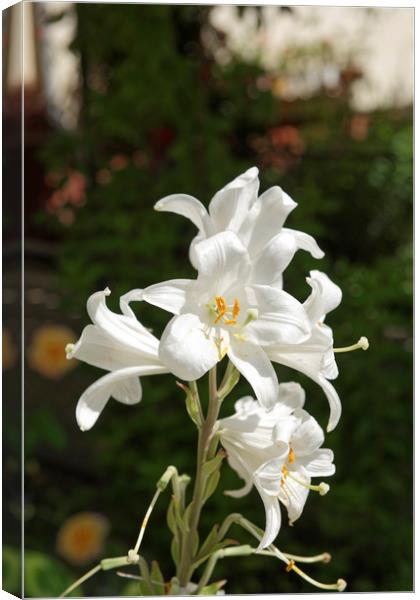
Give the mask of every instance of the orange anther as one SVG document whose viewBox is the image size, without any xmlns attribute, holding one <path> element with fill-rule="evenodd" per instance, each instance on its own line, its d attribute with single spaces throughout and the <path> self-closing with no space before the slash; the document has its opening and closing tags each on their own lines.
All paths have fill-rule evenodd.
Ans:
<svg viewBox="0 0 420 600">
<path fill-rule="evenodd" d="M 295 566 L 295 562 L 294 560 L 290 560 L 290 561 L 286 567 L 286 572 L 290 572 L 294 567 Z"/>
<path fill-rule="evenodd" d="M 288 461 L 290 464 L 294 463 L 295 459 L 295 454 L 292 448 L 293 447 L 290 447 L 288 457 Z"/>
<path fill-rule="evenodd" d="M 224 298 L 221 296 L 216 296 L 215 301 L 216 299 L 217 315 L 217 316 L 214 322 L 215 324 L 226 314 L 227 308 L 226 302 Z"/>
</svg>

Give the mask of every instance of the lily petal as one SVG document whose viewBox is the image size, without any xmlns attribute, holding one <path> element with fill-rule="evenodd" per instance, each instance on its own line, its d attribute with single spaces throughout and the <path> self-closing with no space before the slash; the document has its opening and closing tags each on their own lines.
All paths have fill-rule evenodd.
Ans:
<svg viewBox="0 0 420 600">
<path fill-rule="evenodd" d="M 123 315 L 136 319 L 137 318 L 134 312 L 129 305 L 131 301 L 143 301 L 143 289 L 133 289 L 120 297 L 120 308 Z"/>
<path fill-rule="evenodd" d="M 139 367 L 130 367 L 117 370 L 107 374 L 96 381 L 90 386 L 85 391 L 79 399 L 76 409 L 76 417 L 79 427 L 84 431 L 91 429 L 110 398 L 114 393 L 118 396 L 118 400 L 127 404 L 133 404 L 141 401 L 141 387 L 131 383 L 123 385 L 126 381 L 144 375 L 149 375 L 162 373 L 167 371 L 163 367 L 157 366 L 143 366 Z"/>
<path fill-rule="evenodd" d="M 156 357 L 159 342 L 137 319 L 130 316 L 117 314 L 108 309 L 105 302 L 105 297 L 111 293 L 108 288 L 102 291 L 92 294 L 87 301 L 87 310 L 92 322 L 96 325 L 104 332 L 119 343 L 125 346 L 142 353 L 145 356 L 149 356 Z"/>
<path fill-rule="evenodd" d="M 228 352 L 229 358 L 242 375 L 248 380 L 254 391 L 257 399 L 261 406 L 269 410 L 271 409 L 277 400 L 278 386 L 277 375 L 272 365 L 265 352 L 259 347 L 253 344 L 240 340 L 236 340 L 232 339 Z"/>
<path fill-rule="evenodd" d="M 306 279 L 312 289 L 312 293 L 304 303 L 305 308 L 309 317 L 313 323 L 324 320 L 326 314 L 332 311 L 340 304 L 342 297 L 342 291 L 326 274 L 316 270 L 311 270 L 310 277 Z"/>
<path fill-rule="evenodd" d="M 287 228 L 283 228 L 283 232 L 288 235 L 290 235 L 295 238 L 296 245 L 298 249 L 302 249 L 310 253 L 312 257 L 318 259 L 322 259 L 326 254 L 321 250 L 316 241 L 312 236 L 303 232 Z"/>
<path fill-rule="evenodd" d="M 171 212 L 185 217 L 191 221 L 201 231 L 210 234 L 213 232 L 208 231 L 209 221 L 207 212 L 203 204 L 195 198 L 186 194 L 173 194 L 163 198 L 156 203 L 154 207 L 156 211 L 165 212 Z"/>
<path fill-rule="evenodd" d="M 253 264 L 250 281 L 255 284 L 271 285 L 273 287 L 277 287 L 281 289 L 283 284 L 283 273 L 286 268 L 292 259 L 297 249 L 296 243 L 294 237 L 289 234 L 282 232 L 277 235 L 266 245 Z"/>
<path fill-rule="evenodd" d="M 203 240 L 195 245 L 195 253 L 198 271 L 201 278 L 209 278 L 214 281 L 223 282 L 226 280 L 230 283 L 232 278 L 232 271 L 239 266 L 247 256 L 247 251 L 235 233 L 229 231 L 225 231 Z M 224 283 L 218 283 L 223 287 Z"/>
<path fill-rule="evenodd" d="M 259 550 L 266 548 L 274 541 L 280 531 L 281 523 L 281 513 L 278 499 L 265 493 L 265 492 L 256 481 L 255 485 L 263 501 L 265 510 L 266 522 L 264 534 L 259 544 L 258 549 Z"/>
<path fill-rule="evenodd" d="M 272 238 L 276 236 L 281 229 L 288 215 L 297 205 L 280 187 L 274 186 L 266 191 L 257 199 L 252 207 L 248 218 L 244 223 L 240 231 L 240 236 L 245 242 L 251 256 L 256 256 Z"/>
<path fill-rule="evenodd" d="M 259 345 L 286 344 L 298 344 L 308 338 L 310 334 L 310 323 L 302 304 L 285 291 L 268 286 L 254 285 L 245 287 L 248 306 L 258 310 L 258 318 L 247 325 L 244 331 L 247 340 Z"/>
<path fill-rule="evenodd" d="M 292 525 L 301 515 L 310 490 L 301 483 L 310 484 L 311 478 L 305 473 L 303 469 L 299 469 L 298 471 L 293 471 L 291 475 L 299 479 L 300 483 L 295 480 L 290 476 L 285 476 L 284 485 L 281 489 L 280 496 L 280 500 L 287 508 L 289 520 L 289 525 Z"/>
<path fill-rule="evenodd" d="M 334 457 L 333 451 L 325 448 L 321 448 L 314 452 L 309 462 L 303 462 L 303 465 L 308 475 L 312 477 L 322 477 L 334 475 L 336 469 L 333 463 Z"/>
<path fill-rule="evenodd" d="M 296 456 L 301 457 L 312 454 L 320 448 L 324 441 L 324 434 L 321 428 L 314 418 L 305 411 L 301 409 L 297 409 L 294 414 L 297 418 L 301 420 L 301 424 L 296 429 L 290 441 Z"/>
<path fill-rule="evenodd" d="M 135 350 L 131 347 L 120 343 L 105 333 L 98 327 L 94 325 L 88 325 L 83 330 L 80 338 L 67 353 L 68 358 L 75 358 L 86 363 L 109 371 L 126 367 L 137 366 L 141 363 L 159 364 L 158 356 L 156 351 L 155 360 L 151 356 L 145 357 L 142 353 Z"/>
<path fill-rule="evenodd" d="M 159 350 L 159 359 L 178 377 L 187 381 L 192 381 L 201 377 L 218 362 L 219 358 L 217 347 L 213 339 L 205 333 L 206 327 L 196 314 L 187 313 L 175 317 L 168 323 L 162 335 Z"/>
<path fill-rule="evenodd" d="M 227 459 L 229 464 L 232 468 L 245 483 L 242 487 L 236 490 L 228 490 L 223 493 L 226 495 L 236 498 L 242 497 L 248 494 L 251 490 L 254 482 L 244 462 L 241 458 L 239 453 L 235 451 L 235 447 L 226 440 L 222 440 L 223 445 L 227 452 Z"/>
<path fill-rule="evenodd" d="M 290 352 L 286 346 L 272 347 L 269 346 L 265 349 L 269 358 L 273 361 L 299 371 L 303 373 L 320 385 L 326 395 L 330 405 L 330 414 L 327 431 L 332 431 L 336 426 L 340 418 L 342 409 L 339 397 L 335 389 L 319 371 L 310 354 L 310 353 L 299 352 L 297 345 L 296 352 Z"/>
<path fill-rule="evenodd" d="M 291 411 L 303 407 L 305 400 L 305 392 L 303 388 L 299 383 L 293 382 L 285 382 L 280 384 L 279 383 L 278 396 L 278 402 L 285 406 L 287 406 Z"/>
<path fill-rule="evenodd" d="M 163 309 L 176 315 L 179 315 L 185 304 L 188 289 L 193 282 L 188 279 L 175 279 L 148 286 L 143 292 L 143 299 L 148 303 Z"/>
<path fill-rule="evenodd" d="M 246 217 L 250 206 L 252 202 L 257 196 L 259 186 L 258 171 L 257 167 L 252 167 L 229 183 L 214 195 L 209 205 L 209 213 L 212 220 L 214 221 L 217 231 L 221 231 L 229 229 L 233 231 L 237 231 Z"/>
</svg>

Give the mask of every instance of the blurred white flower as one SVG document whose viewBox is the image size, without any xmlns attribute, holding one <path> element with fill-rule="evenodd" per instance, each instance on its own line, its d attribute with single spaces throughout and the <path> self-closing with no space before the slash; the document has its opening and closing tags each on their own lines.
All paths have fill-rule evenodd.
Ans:
<svg viewBox="0 0 420 600">
<path fill-rule="evenodd" d="M 93 426 L 111 396 L 125 404 L 135 404 L 141 400 L 142 392 L 139 376 L 160 374 L 168 372 L 158 357 L 159 342 L 137 319 L 130 307 L 131 292 L 120 298 L 121 315 L 114 313 L 106 307 L 105 297 L 111 293 L 108 288 L 90 296 L 87 302 L 87 311 L 93 323 L 85 327 L 77 344 L 67 344 L 66 351 L 68 359 L 75 358 L 111 372 L 103 376 L 88 388 L 79 399 L 76 410 L 77 421 L 81 430 L 88 430 Z"/>
<path fill-rule="evenodd" d="M 321 447 L 324 441 L 324 434 L 315 419 L 302 409 L 305 395 L 301 386 L 295 383 L 288 383 L 279 385 L 277 401 L 271 411 L 267 412 L 261 408 L 257 402 L 250 397 L 239 399 L 235 405 L 235 414 L 217 421 L 217 429 L 222 445 L 226 449 L 229 464 L 245 482 L 244 488 L 226 493 L 235 497 L 245 496 L 255 486 L 263 501 L 266 514 L 265 532 L 260 544 L 259 549 L 269 546 L 277 536 L 281 525 L 280 502 L 287 508 L 290 525 L 301 515 L 310 489 L 316 491 L 323 495 L 328 492 L 329 486 L 323 482 L 318 485 L 311 485 L 311 477 L 332 476 L 335 471 L 332 451 Z"/>
</svg>

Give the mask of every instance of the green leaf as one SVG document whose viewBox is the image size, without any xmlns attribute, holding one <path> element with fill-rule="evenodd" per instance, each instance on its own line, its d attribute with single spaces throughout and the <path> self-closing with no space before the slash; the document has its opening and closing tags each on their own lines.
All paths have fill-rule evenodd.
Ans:
<svg viewBox="0 0 420 600">
<path fill-rule="evenodd" d="M 151 566 L 152 564 L 151 573 L 151 582 L 156 595 L 164 595 L 165 589 L 165 584 L 163 576 L 157 561 L 152 561 Z"/>
<path fill-rule="evenodd" d="M 211 548 L 217 543 L 217 540 L 219 528 L 219 524 L 215 524 L 212 528 L 203 543 L 198 554 L 197 553 L 196 560 L 197 560 L 206 555 Z"/>
<path fill-rule="evenodd" d="M 204 587 L 201 591 L 200 595 L 216 595 L 219 590 L 226 584 L 227 580 L 221 580 L 217 582 L 215 582 Z"/>
<path fill-rule="evenodd" d="M 220 471 L 214 471 L 211 476 L 207 479 L 205 486 L 203 497 L 203 504 L 207 501 L 209 497 L 213 494 L 217 487 L 220 479 Z"/>
<path fill-rule="evenodd" d="M 200 412 L 200 407 L 197 389 L 192 389 L 188 388 L 182 384 L 178 384 L 184 391 L 186 395 L 185 399 L 187 412 L 191 419 L 199 429 L 202 425 L 202 420 Z"/>
<path fill-rule="evenodd" d="M 180 548 L 179 541 L 177 537 L 172 538 L 171 547 L 171 554 L 173 561 L 177 567 L 180 559 Z"/>
<path fill-rule="evenodd" d="M 62 563 L 42 553 L 28 550 L 25 552 L 24 571 L 24 590 L 25 596 L 36 597 L 58 596 L 77 579 Z M 72 595 L 79 596 L 83 595 L 80 587 L 72 592 Z"/>
<path fill-rule="evenodd" d="M 207 477 L 208 477 L 217 469 L 219 469 L 223 460 L 226 456 L 226 452 L 224 450 L 220 450 L 214 458 L 204 463 L 203 468 L 203 474 Z"/>
<path fill-rule="evenodd" d="M 172 500 L 169 505 L 167 512 L 167 521 L 168 527 L 173 534 L 177 534 L 178 529 L 177 527 L 177 523 L 175 511 L 175 505 L 173 499 Z"/>
<path fill-rule="evenodd" d="M 144 590 L 141 589 L 141 583 L 143 582 L 133 580 L 126 584 L 121 591 L 121 595 L 124 596 L 133 596 L 146 595 Z"/>
<path fill-rule="evenodd" d="M 2 567 L 3 589 L 8 592 L 15 595 L 21 595 L 21 554 L 19 550 L 8 546 L 3 546 L 2 553 Z"/>
</svg>

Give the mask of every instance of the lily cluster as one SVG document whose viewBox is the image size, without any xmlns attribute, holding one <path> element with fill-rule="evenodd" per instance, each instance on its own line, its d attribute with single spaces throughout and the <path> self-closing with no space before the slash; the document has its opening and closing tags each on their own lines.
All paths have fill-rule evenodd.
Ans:
<svg viewBox="0 0 420 600">
<path fill-rule="evenodd" d="M 285 505 L 291 525 L 301 514 L 310 490 L 325 494 L 330 487 L 325 483 L 311 484 L 312 477 L 325 477 L 334 475 L 333 452 L 323 447 L 324 434 L 319 424 L 303 408 L 305 393 L 297 383 L 279 383 L 274 365 L 278 363 L 299 371 L 320 385 L 329 403 L 330 413 L 327 431 L 335 429 L 341 414 L 341 401 L 331 382 L 338 374 L 333 345 L 333 331 L 324 322 L 327 314 L 341 304 L 341 289 L 322 271 L 312 270 L 307 278 L 308 296 L 302 303 L 283 289 L 283 274 L 297 250 L 307 251 L 317 260 L 325 255 L 312 237 L 305 233 L 284 227 L 285 220 L 297 204 L 279 187 L 275 185 L 259 196 L 258 168 L 253 167 L 228 184 L 213 197 L 207 210 L 199 200 L 186 194 L 175 194 L 162 199 L 154 206 L 157 211 L 176 213 L 189 219 L 199 229 L 189 248 L 190 261 L 197 272 L 195 279 L 174 279 L 131 291 L 120 298 L 120 313 L 114 313 L 106 305 L 109 288 L 95 293 L 87 301 L 87 310 L 92 323 L 84 329 L 79 340 L 66 348 L 67 358 L 75 358 L 108 371 L 82 394 L 76 409 L 77 422 L 82 430 L 91 429 L 111 397 L 125 404 L 139 403 L 142 395 L 140 376 L 170 373 L 187 382 L 195 382 L 227 357 L 231 373 L 241 374 L 249 383 L 256 397 L 237 400 L 234 414 L 215 421 L 211 433 L 224 447 L 230 465 L 245 482 L 244 488 L 228 494 L 239 497 L 256 487 L 265 506 L 266 524 L 258 549 L 268 549 L 279 533 L 281 522 L 280 504 Z M 171 314 L 160 340 L 140 323 L 131 306 L 132 302 L 146 302 Z M 362 338 L 354 347 L 367 348 L 367 340 Z"/>
</svg>

